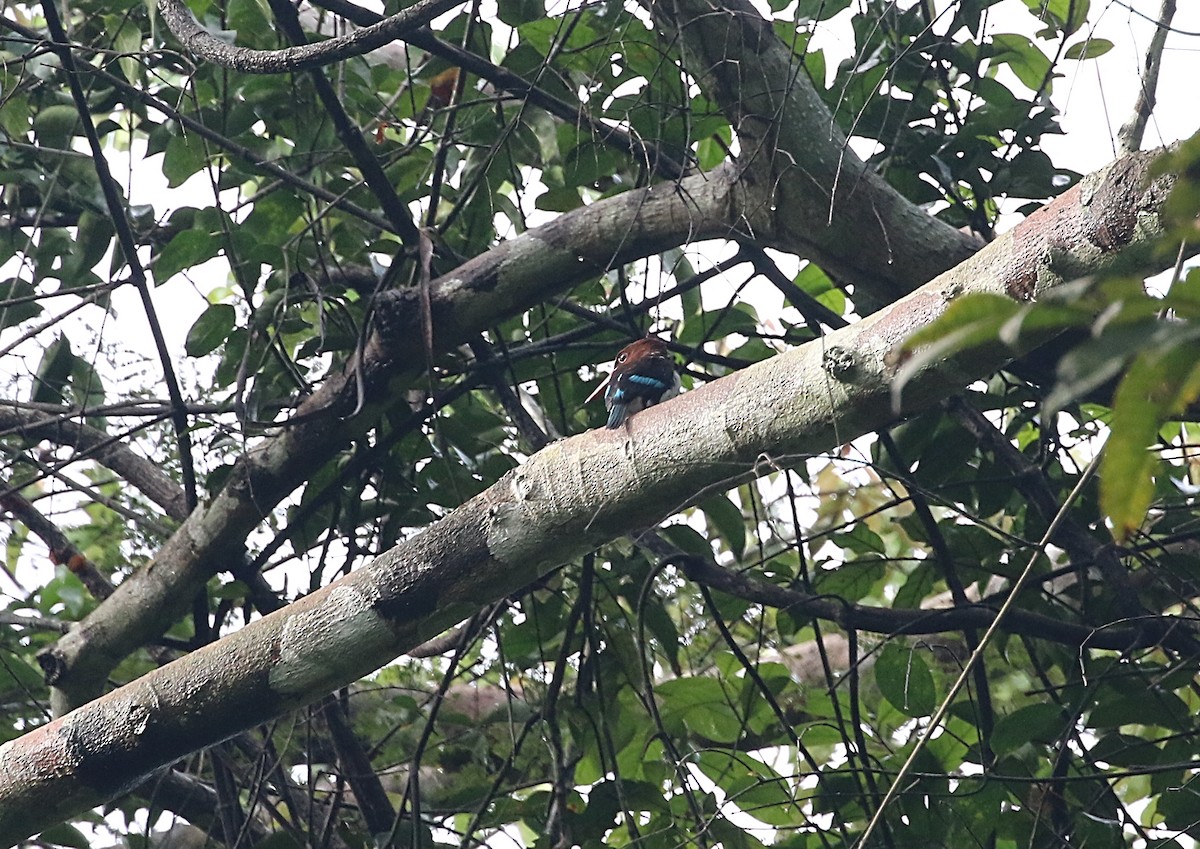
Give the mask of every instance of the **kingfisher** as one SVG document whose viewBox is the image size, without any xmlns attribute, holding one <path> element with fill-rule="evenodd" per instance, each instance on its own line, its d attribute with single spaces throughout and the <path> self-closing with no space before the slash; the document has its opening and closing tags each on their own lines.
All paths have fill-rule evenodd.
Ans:
<svg viewBox="0 0 1200 849">
<path fill-rule="evenodd" d="M 612 372 L 591 394 L 585 403 L 589 403 L 602 392 L 610 415 L 605 426 L 610 429 L 617 429 L 632 414 L 677 395 L 680 390 L 680 380 L 667 344 L 658 337 L 646 336 L 623 348 L 617 355 Z"/>
</svg>

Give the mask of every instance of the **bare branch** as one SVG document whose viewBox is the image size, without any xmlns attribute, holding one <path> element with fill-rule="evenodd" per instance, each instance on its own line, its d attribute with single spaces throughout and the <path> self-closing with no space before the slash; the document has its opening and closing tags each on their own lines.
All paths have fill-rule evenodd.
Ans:
<svg viewBox="0 0 1200 849">
<path fill-rule="evenodd" d="M 52 562 L 57 565 L 65 565 L 69 571 L 76 575 L 94 597 L 101 600 L 110 596 L 115 587 L 78 548 L 66 536 L 63 532 L 20 493 L 10 491 L 0 496 L 0 506 L 9 512 L 45 543 L 48 548 Z"/>
<path fill-rule="evenodd" d="M 1146 53 L 1140 80 L 1139 94 L 1131 117 L 1118 131 L 1119 152 L 1123 154 L 1138 151 L 1141 147 L 1146 126 L 1156 104 L 1157 88 L 1162 56 L 1167 35 L 1176 10 L 1176 0 L 1163 0 L 1159 15 L 1157 26 Z"/>
<path fill-rule="evenodd" d="M 70 623 L 50 617 L 31 617 L 14 614 L 4 611 L 0 611 L 0 624 L 18 628 L 47 631 L 56 631 L 64 634 L 70 627 Z"/>
</svg>

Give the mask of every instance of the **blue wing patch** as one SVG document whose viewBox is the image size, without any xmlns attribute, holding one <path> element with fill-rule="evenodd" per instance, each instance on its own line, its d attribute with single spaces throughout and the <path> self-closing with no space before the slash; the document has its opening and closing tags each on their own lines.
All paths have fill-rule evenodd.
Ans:
<svg viewBox="0 0 1200 849">
<path fill-rule="evenodd" d="M 637 374 L 630 374 L 625 378 L 629 381 L 661 391 L 665 391 L 668 385 L 661 380 L 653 377 Z"/>
</svg>

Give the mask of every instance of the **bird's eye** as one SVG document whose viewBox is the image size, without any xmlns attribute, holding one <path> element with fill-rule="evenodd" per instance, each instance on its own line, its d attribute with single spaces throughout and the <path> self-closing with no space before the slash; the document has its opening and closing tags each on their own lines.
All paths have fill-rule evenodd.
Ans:
<svg viewBox="0 0 1200 849">
<path fill-rule="evenodd" d="M 628 353 L 621 353 L 617 358 L 617 363 L 621 363 L 625 362 L 628 358 Z"/>
</svg>

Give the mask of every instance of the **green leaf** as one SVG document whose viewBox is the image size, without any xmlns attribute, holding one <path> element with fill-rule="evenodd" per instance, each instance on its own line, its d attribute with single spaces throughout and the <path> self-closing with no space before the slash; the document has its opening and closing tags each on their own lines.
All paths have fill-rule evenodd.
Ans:
<svg viewBox="0 0 1200 849">
<path fill-rule="evenodd" d="M 993 37 L 991 57 L 994 64 L 1006 64 L 1026 87 L 1035 91 L 1039 90 L 1050 73 L 1051 65 L 1049 58 L 1026 36 L 1015 34 L 998 34 Z"/>
<path fill-rule="evenodd" d="M 236 324 L 236 310 L 231 304 L 211 304 L 197 319 L 189 331 L 185 343 L 185 349 L 188 355 L 194 357 L 201 357 L 210 353 L 226 342 Z"/>
<path fill-rule="evenodd" d="M 1004 323 L 1020 312 L 1023 306 L 1011 298 L 983 292 L 968 294 L 953 300 L 936 320 L 915 332 L 902 345 L 901 352 L 908 355 L 893 379 L 892 390 L 894 398 L 899 399 L 905 385 L 930 366 L 963 351 L 997 340 Z"/>
<path fill-rule="evenodd" d="M 36 373 L 31 401 L 35 403 L 47 403 L 60 404 L 65 402 L 64 391 L 69 380 L 75 359 L 69 340 L 63 335 L 59 335 L 44 351 Z"/>
<path fill-rule="evenodd" d="M 730 145 L 731 135 L 729 128 L 723 128 L 716 133 L 699 141 L 696 147 L 697 164 L 702 171 L 710 170 L 725 161 L 728 157 L 728 150 Z"/>
<path fill-rule="evenodd" d="M 1090 6 L 1090 0 L 1023 0 L 1030 12 L 1041 23 L 1049 23 L 1053 25 L 1039 33 L 1039 37 L 1054 38 L 1060 29 L 1068 35 L 1075 32 L 1086 22 Z"/>
<path fill-rule="evenodd" d="M 851 0 L 799 0 L 795 14 L 796 21 L 810 20 L 825 21 L 835 16 L 850 6 Z"/>
<path fill-rule="evenodd" d="M 709 740 L 719 743 L 735 743 L 742 733 L 742 724 L 733 710 L 730 699 L 717 679 L 699 676 L 670 680 L 658 685 L 654 690 L 660 700 L 660 710 L 665 722 L 681 723 L 689 731 Z"/>
<path fill-rule="evenodd" d="M 43 147 L 60 150 L 69 148 L 71 136 L 81 131 L 82 126 L 79 120 L 79 113 L 73 105 L 57 104 L 43 108 L 34 116 L 32 124 L 36 140 Z"/>
<path fill-rule="evenodd" d="M 740 557 L 745 548 L 746 538 L 746 524 L 741 512 L 726 495 L 718 495 L 701 502 L 698 506 L 713 525 L 713 530 L 717 531 L 725 540 L 730 550 L 735 556 Z"/>
<path fill-rule="evenodd" d="M 254 0 L 229 0 L 227 8 L 228 21 L 227 25 L 229 29 L 242 33 L 256 34 L 270 31 L 271 23 L 265 13 L 265 5 Z"/>
<path fill-rule="evenodd" d="M 123 55 L 119 57 L 118 63 L 126 79 L 133 83 L 140 83 L 142 75 L 142 66 L 139 57 L 142 46 L 142 34 L 140 25 L 127 18 L 113 39 L 113 49 Z M 108 16 L 108 20 L 113 20 L 116 16 Z"/>
<path fill-rule="evenodd" d="M 1134 735 L 1112 732 L 1099 737 L 1095 745 L 1090 748 L 1088 753 L 1090 760 L 1103 761 L 1113 766 L 1139 768 L 1159 763 L 1162 752 L 1153 742 Z"/>
<path fill-rule="evenodd" d="M 1156 726 L 1164 729 L 1181 731 L 1187 728 L 1194 712 L 1177 694 L 1156 689 L 1120 694 L 1108 690 L 1087 717 L 1091 726 L 1101 728 L 1117 728 L 1123 726 Z"/>
<path fill-rule="evenodd" d="M 0 303 L 5 303 L 0 308 L 0 330 L 10 326 L 14 326 L 37 316 L 43 312 L 42 306 L 36 301 L 31 300 L 16 304 L 6 304 L 10 300 L 32 297 L 36 292 L 35 287 L 30 282 L 17 278 L 10 278 L 0 282 Z"/>
<path fill-rule="evenodd" d="M 831 290 L 835 290 L 836 286 L 826 273 L 817 265 L 812 262 L 807 262 L 799 271 L 793 281 L 804 292 L 814 297 L 818 297 Z"/>
<path fill-rule="evenodd" d="M 21 656 L 6 649 L 0 649 L 0 693 L 5 699 L 19 698 L 23 700 L 34 694 L 41 694 L 45 687 L 43 675 Z"/>
<path fill-rule="evenodd" d="M 661 649 L 666 655 L 672 671 L 678 674 L 680 669 L 679 658 L 681 643 L 679 632 L 674 622 L 661 603 L 647 605 L 644 614 L 644 618 L 647 629 L 658 642 Z"/>
<path fill-rule="evenodd" d="M 566 187 L 547 190 L 538 196 L 535 202 L 535 207 L 540 210 L 555 212 L 567 212 L 582 205 L 582 200 L 578 189 L 573 187 Z"/>
<path fill-rule="evenodd" d="M 1106 39 L 1098 38 L 1089 38 L 1085 41 L 1071 46 L 1065 53 L 1065 58 L 1073 60 L 1084 60 L 1097 58 L 1111 51 L 1115 45 Z"/>
<path fill-rule="evenodd" d="M 917 608 L 924 599 L 930 594 L 940 579 L 939 570 L 932 564 L 927 561 L 922 561 L 910 573 L 903 584 L 897 591 L 894 600 L 894 607 L 898 609 Z"/>
<path fill-rule="evenodd" d="M 92 363 L 77 356 L 72 361 L 69 382 L 74 402 L 79 405 L 86 407 L 100 406 L 103 402 L 105 395 L 102 378 Z M 93 424 L 98 426 L 97 420 L 89 420 Z"/>
<path fill-rule="evenodd" d="M 192 267 L 217 256 L 221 250 L 221 240 L 220 235 L 197 229 L 190 229 L 179 233 L 164 247 L 153 266 L 154 277 L 157 284 L 162 284 L 181 271 Z"/>
<path fill-rule="evenodd" d="M 110 247 L 115 232 L 110 215 L 85 210 L 80 216 L 71 252 L 64 260 L 62 275 L 65 285 L 70 285 L 71 278 L 89 271 L 100 262 Z"/>
<path fill-rule="evenodd" d="M 936 696 L 933 677 L 920 651 L 894 643 L 888 643 L 880 653 L 876 661 L 874 670 L 877 683 L 884 698 L 903 714 L 916 718 L 930 715 L 936 707 Z"/>
<path fill-rule="evenodd" d="M 729 801 L 762 822 L 779 827 L 795 824 L 798 813 L 789 783 L 771 767 L 748 754 L 709 749 L 700 753 L 695 761 L 705 776 L 721 789 Z"/>
<path fill-rule="evenodd" d="M 191 136 L 175 135 L 168 142 L 162 165 L 163 174 L 168 178 L 168 188 L 176 188 L 203 167 L 205 160 L 204 150 L 200 140 Z"/>
<path fill-rule="evenodd" d="M 540 22 L 545 20 L 546 16 L 544 5 L 536 0 L 507 0 L 497 7 L 498 15 L 501 21 L 511 26 L 516 27 L 529 22 Z"/>
<path fill-rule="evenodd" d="M 882 538 L 863 523 L 857 523 L 848 531 L 832 535 L 831 540 L 834 544 L 843 549 L 859 555 L 886 555 L 886 546 Z"/>
<path fill-rule="evenodd" d="M 1054 387 L 1046 399 L 1047 414 L 1052 414 L 1063 409 L 1069 404 L 1088 395 L 1110 381 L 1115 381 L 1135 356 L 1146 346 L 1157 322 L 1152 322 L 1120 327 L 1109 327 L 1098 337 L 1087 340 L 1068 351 L 1058 362 Z"/>
<path fill-rule="evenodd" d="M 996 723 L 990 742 L 993 750 L 998 756 L 1008 754 L 1028 743 L 1048 743 L 1060 738 L 1066 720 L 1061 707 L 1051 703 L 1041 703 L 1026 706 L 1000 718 Z"/>
<path fill-rule="evenodd" d="M 91 842 L 80 830 L 68 823 L 60 823 L 42 832 L 38 837 L 39 842 L 45 844 L 72 847 L 72 849 L 89 849 Z"/>
<path fill-rule="evenodd" d="M 887 563 L 876 556 L 869 556 L 841 564 L 837 569 L 828 569 L 818 572 L 815 580 L 816 588 L 821 594 L 835 597 L 847 602 L 857 602 L 871 592 L 875 585 L 886 573 Z"/>
<path fill-rule="evenodd" d="M 1163 300 L 1163 304 L 1169 307 L 1176 317 L 1188 319 L 1200 319 L 1200 266 L 1191 269 L 1179 280 L 1172 287 Z"/>
<path fill-rule="evenodd" d="M 1121 543 L 1142 524 L 1154 495 L 1154 474 L 1160 459 L 1149 449 L 1156 442 L 1159 428 L 1169 416 L 1181 412 L 1200 395 L 1200 345 L 1188 340 L 1165 350 L 1147 351 L 1138 356 L 1119 385 L 1114 401 L 1110 435 L 1101 464 L 1100 495 L 1102 508 L 1111 520 L 1115 539 Z"/>
</svg>

